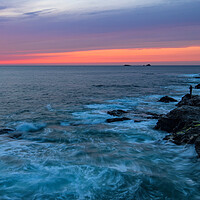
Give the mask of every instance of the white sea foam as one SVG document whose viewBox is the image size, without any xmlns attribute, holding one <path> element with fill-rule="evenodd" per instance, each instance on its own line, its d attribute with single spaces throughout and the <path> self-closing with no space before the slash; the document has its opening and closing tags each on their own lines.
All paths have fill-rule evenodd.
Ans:
<svg viewBox="0 0 200 200">
<path fill-rule="evenodd" d="M 61 122 L 60 125 L 63 126 L 69 126 L 71 124 L 68 122 Z"/>
<path fill-rule="evenodd" d="M 46 106 L 47 110 L 52 111 L 54 111 L 51 105 L 52 104 L 49 104 Z"/>
<path fill-rule="evenodd" d="M 88 105 L 84 106 L 87 108 L 94 109 L 102 110 L 115 109 L 122 109 L 126 107 L 124 105 L 116 104 L 90 104 L 92 105 Z"/>
<path fill-rule="evenodd" d="M 186 77 L 191 78 L 196 77 L 200 77 L 200 74 L 180 74 L 182 75 L 178 75 L 178 77 Z"/>
<path fill-rule="evenodd" d="M 21 122 L 16 126 L 16 130 L 22 132 L 34 132 L 39 130 L 45 127 L 47 125 L 44 123 L 33 123 L 25 122 Z"/>
<path fill-rule="evenodd" d="M 74 112 L 73 115 L 75 119 L 81 120 L 81 123 L 86 124 L 95 124 L 104 123 L 104 122 L 106 118 L 106 116 L 109 116 L 104 112 L 88 111 L 84 111 L 86 112 Z"/>
</svg>

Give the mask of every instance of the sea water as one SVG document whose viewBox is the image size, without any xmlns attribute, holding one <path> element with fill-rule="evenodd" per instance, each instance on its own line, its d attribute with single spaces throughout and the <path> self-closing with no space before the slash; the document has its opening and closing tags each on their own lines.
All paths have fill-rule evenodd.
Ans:
<svg viewBox="0 0 200 200">
<path fill-rule="evenodd" d="M 200 199 L 200 162 L 192 145 L 176 145 L 163 139 L 167 133 L 153 129 L 158 120 L 145 118 L 145 113 L 150 112 L 158 114 L 164 114 L 175 108 L 175 103 L 167 103 L 157 102 L 162 96 L 167 95 L 172 97 L 179 101 L 183 95 L 189 92 L 189 85 L 194 86 L 199 83 L 200 79 L 194 78 L 200 76 L 200 66 L 170 66 L 136 67 L 110 66 L 0 66 L 0 128 L 12 128 L 21 136 L 17 138 L 11 138 L 9 134 L 0 135 L 0 200 L 7 200 L 67 200 L 109 200 L 176 199 L 185 200 Z M 107 111 L 121 109 L 130 112 L 126 114 L 131 120 L 122 122 L 106 123 L 106 119 L 115 118 L 107 114 Z M 193 94 L 199 94 L 199 90 L 195 89 Z"/>
</svg>

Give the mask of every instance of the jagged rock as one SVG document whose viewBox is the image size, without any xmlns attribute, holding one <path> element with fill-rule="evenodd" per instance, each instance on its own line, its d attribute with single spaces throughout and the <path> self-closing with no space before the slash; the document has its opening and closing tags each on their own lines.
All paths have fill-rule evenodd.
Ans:
<svg viewBox="0 0 200 200">
<path fill-rule="evenodd" d="M 198 95 L 194 95 L 190 96 L 190 94 L 187 94 L 183 97 L 182 97 L 181 101 L 176 105 L 179 107 L 185 105 L 191 106 L 195 106 L 200 107 L 200 96 Z"/>
<path fill-rule="evenodd" d="M 191 127 L 184 129 L 181 131 L 171 134 L 173 135 L 168 135 L 163 139 L 165 140 L 169 140 L 178 145 L 185 144 L 195 144 L 195 143 L 197 139 L 200 135 L 199 136 L 200 130 L 200 124 L 197 125 L 199 126 L 193 125 Z"/>
<path fill-rule="evenodd" d="M 123 118 L 117 118 L 107 119 L 106 122 L 109 123 L 121 121 L 130 120 L 132 119 L 125 117 L 121 117 Z"/>
<path fill-rule="evenodd" d="M 178 104 L 176 105 L 179 107 L 171 111 L 167 114 L 162 116 L 158 121 L 155 127 L 155 129 L 163 130 L 168 132 L 172 134 L 171 135 L 167 135 L 164 139 L 164 140 L 168 140 L 178 145 L 185 144 L 195 144 L 195 148 L 198 155 L 200 158 L 200 96 L 198 95 L 194 95 L 186 94 Z"/>
<path fill-rule="evenodd" d="M 200 89 L 200 84 L 199 84 L 195 86 L 195 89 Z"/>
<path fill-rule="evenodd" d="M 108 111 L 107 114 L 114 116 L 120 116 L 126 113 L 129 113 L 126 111 L 122 110 L 118 109 L 120 110 L 116 110 Z"/>
<path fill-rule="evenodd" d="M 15 129 L 5 128 L 4 129 L 0 129 L 0 135 L 10 133 L 8 132 L 13 132 L 14 130 Z"/>
<path fill-rule="evenodd" d="M 168 102 L 177 102 L 177 100 L 175 100 L 175 99 L 168 96 L 166 96 L 162 97 L 159 101 L 158 99 L 158 102 L 170 103 Z"/>
<path fill-rule="evenodd" d="M 163 130 L 168 132 L 172 132 L 174 133 L 178 131 L 180 131 L 185 127 L 189 127 L 192 123 L 193 125 L 193 121 L 200 121 L 200 109 L 199 107 L 187 106 L 181 106 L 171 111 L 166 115 L 162 116 L 158 121 L 155 127 L 155 129 Z"/>
</svg>

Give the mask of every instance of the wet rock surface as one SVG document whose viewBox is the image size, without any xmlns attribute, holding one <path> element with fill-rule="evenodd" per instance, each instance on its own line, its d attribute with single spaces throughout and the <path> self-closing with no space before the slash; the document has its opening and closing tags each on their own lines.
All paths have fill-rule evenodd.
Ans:
<svg viewBox="0 0 200 200">
<path fill-rule="evenodd" d="M 187 93 L 177 105 L 178 107 L 171 111 L 167 114 L 160 117 L 155 127 L 155 129 L 162 130 L 172 134 L 166 136 L 166 137 L 163 139 L 172 141 L 174 143 L 179 145 L 184 144 L 195 144 L 195 148 L 198 155 L 200 158 L 200 106 L 199 108 L 200 102 L 200 96 L 198 95 L 193 95 L 191 96 Z"/>
<path fill-rule="evenodd" d="M 172 132 L 174 133 L 183 129 L 184 128 L 192 125 L 194 121 L 200 121 L 200 109 L 199 107 L 185 106 L 181 106 L 183 107 L 179 107 L 171 111 L 166 115 L 162 116 L 158 121 L 155 128 L 161 130 L 166 131 L 170 133 Z"/>
<path fill-rule="evenodd" d="M 170 103 L 168 102 L 177 102 L 177 100 L 173 98 L 168 96 L 166 96 L 162 97 L 159 101 L 158 99 L 158 102 Z"/>
<path fill-rule="evenodd" d="M 185 94 L 187 95 L 183 96 L 181 100 L 177 105 L 179 107 L 184 106 L 182 105 L 195 106 L 200 107 L 200 96 L 198 95 L 194 95 L 190 96 L 190 94 Z"/>
<path fill-rule="evenodd" d="M 108 111 L 107 114 L 114 116 L 120 116 L 126 113 L 129 113 L 126 111 L 122 110 L 118 109 L 120 110 L 116 110 Z"/>
</svg>

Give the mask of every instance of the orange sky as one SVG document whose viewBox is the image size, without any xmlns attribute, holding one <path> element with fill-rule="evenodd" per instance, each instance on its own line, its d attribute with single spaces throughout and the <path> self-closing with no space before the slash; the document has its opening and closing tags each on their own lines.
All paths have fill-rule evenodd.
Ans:
<svg viewBox="0 0 200 200">
<path fill-rule="evenodd" d="M 11 55 L 9 60 L 4 60 L 0 58 L 0 64 L 16 65 L 17 64 L 100 64 L 133 63 L 131 64 L 138 63 L 160 63 L 175 62 L 173 63 L 180 62 L 200 62 L 200 46 L 191 46 L 193 47 L 171 48 L 159 48 L 137 49 L 118 49 L 100 50 L 78 51 L 72 52 L 50 53 L 28 54 Z"/>
</svg>

